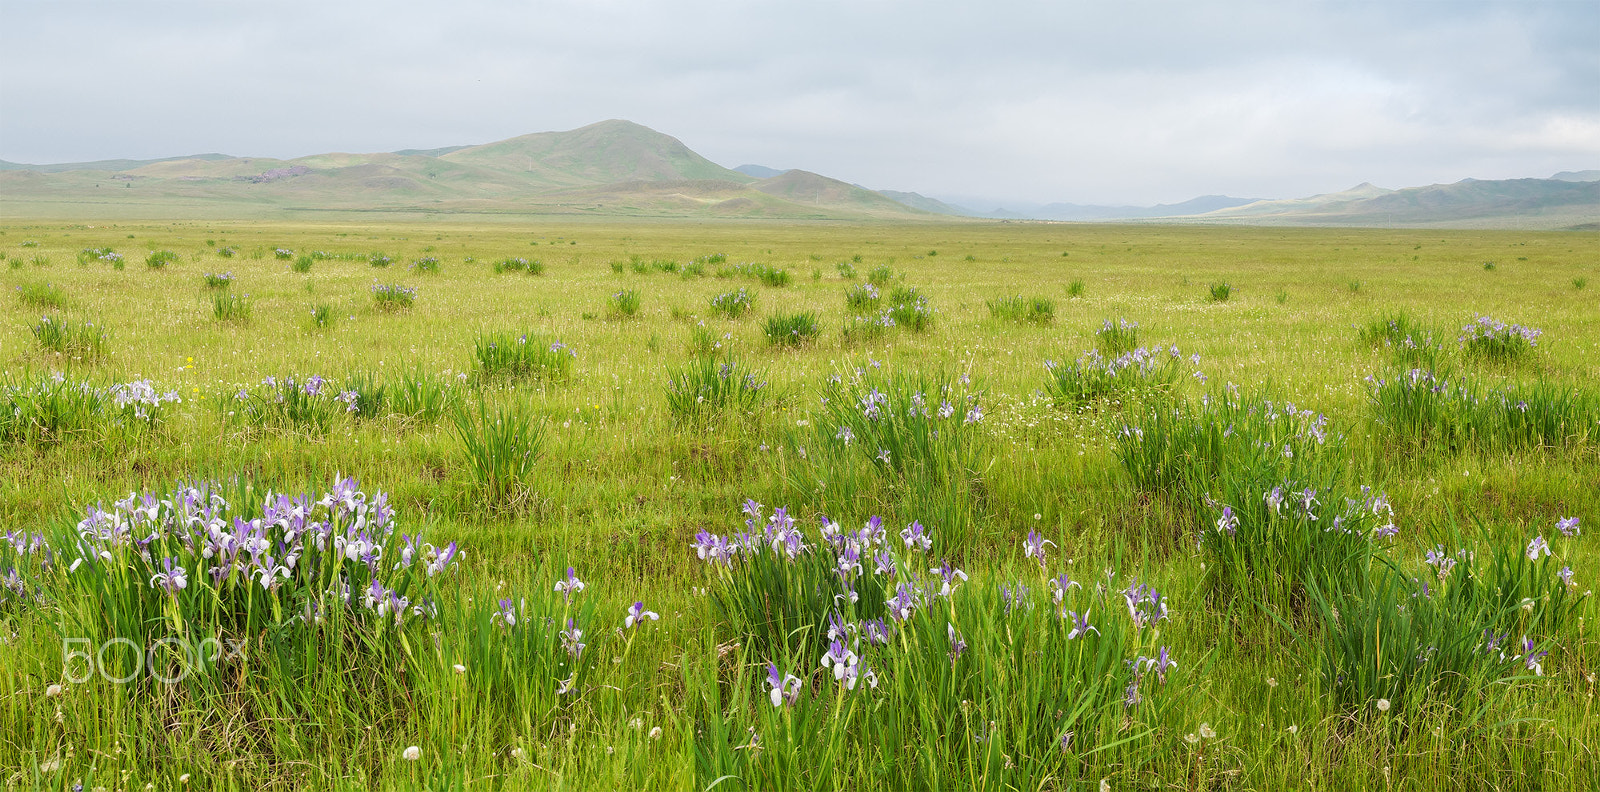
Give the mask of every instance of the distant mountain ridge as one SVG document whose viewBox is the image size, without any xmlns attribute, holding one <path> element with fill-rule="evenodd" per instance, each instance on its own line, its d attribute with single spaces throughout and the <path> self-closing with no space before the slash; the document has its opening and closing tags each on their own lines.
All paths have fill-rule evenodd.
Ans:
<svg viewBox="0 0 1600 792">
<path fill-rule="evenodd" d="M 799 170 L 761 178 L 716 165 L 672 137 L 624 120 L 610 120 L 563 132 L 541 132 L 480 145 L 405 150 L 373 154 L 328 153 L 286 160 L 218 155 L 39 166 L 0 163 L 0 212 L 10 217 L 42 214 L 94 216 L 106 212 L 224 216 L 332 211 L 504 214 L 587 214 L 660 217 L 758 217 L 804 219 L 916 219 L 934 216 L 871 191 Z"/>
<path fill-rule="evenodd" d="M 1343 192 L 1286 200 L 1256 200 L 1215 194 L 1152 207 L 1025 203 L 976 211 L 957 201 L 893 190 L 872 190 L 807 171 L 748 164 L 729 169 L 706 159 L 675 138 L 628 121 L 614 119 L 563 132 L 540 132 L 484 144 L 366 154 L 327 153 L 286 160 L 210 154 L 142 160 L 121 159 L 33 166 L 0 160 L 0 217 L 194 216 L 201 217 L 303 216 L 308 212 L 352 212 L 591 215 L 803 219 L 1017 219 L 1092 222 L 1158 222 L 1587 228 L 1600 224 L 1600 170 L 1563 171 L 1547 179 L 1466 180 L 1453 184 L 1390 190 L 1365 183 Z"/>
<path fill-rule="evenodd" d="M 1346 191 L 1300 199 L 1265 201 L 1203 213 L 1190 218 L 1197 221 L 1268 224 L 1380 226 L 1461 226 L 1540 228 L 1577 228 L 1600 221 L 1600 179 L 1552 178 L 1547 179 L 1463 180 L 1455 183 L 1391 190 L 1364 183 Z"/>
</svg>

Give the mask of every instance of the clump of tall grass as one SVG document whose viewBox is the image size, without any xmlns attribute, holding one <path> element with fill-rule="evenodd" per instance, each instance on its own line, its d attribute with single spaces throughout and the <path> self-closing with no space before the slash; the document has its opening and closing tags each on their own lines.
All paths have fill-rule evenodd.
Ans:
<svg viewBox="0 0 1600 792">
<path fill-rule="evenodd" d="M 437 257 L 429 256 L 425 256 L 414 260 L 411 264 L 410 269 L 420 274 L 438 274 L 440 267 L 440 262 Z"/>
<path fill-rule="evenodd" d="M 845 303 L 847 308 L 858 311 L 874 311 L 878 309 L 882 301 L 880 289 L 871 284 L 858 284 L 845 290 Z"/>
<path fill-rule="evenodd" d="M 218 248 L 216 252 L 219 257 L 226 258 L 233 258 L 238 252 L 237 248 L 229 246 Z"/>
<path fill-rule="evenodd" d="M 1565 447 L 1582 445 L 1600 437 L 1600 393 L 1580 388 L 1559 386 L 1549 382 L 1517 383 L 1487 390 L 1464 378 L 1452 380 L 1418 368 L 1381 378 L 1367 377 L 1367 381 L 1374 420 L 1393 436 L 1410 443 L 1452 450 L 1475 448 L 1490 450 L 1512 450 L 1530 447 Z"/>
<path fill-rule="evenodd" d="M 1541 330 L 1516 324 L 1508 324 L 1487 316 L 1480 316 L 1476 321 L 1463 327 L 1461 335 L 1458 339 L 1464 354 L 1500 362 L 1516 361 L 1530 355 L 1537 344 L 1538 337 L 1542 334 Z"/>
<path fill-rule="evenodd" d="M 1136 321 L 1132 321 L 1119 317 L 1115 322 L 1106 319 L 1101 327 L 1094 333 L 1097 347 L 1105 356 L 1119 356 L 1138 348 L 1139 325 Z"/>
<path fill-rule="evenodd" d="M 642 301 L 641 295 L 637 290 L 629 289 L 623 289 L 611 295 L 608 304 L 608 315 L 614 319 L 625 319 L 635 317 L 639 312 Z"/>
<path fill-rule="evenodd" d="M 212 289 L 224 289 L 230 287 L 233 283 L 235 279 L 234 275 L 230 271 L 222 273 L 208 273 L 204 275 L 204 282 L 207 288 Z"/>
<path fill-rule="evenodd" d="M 295 254 L 293 250 L 284 248 L 276 248 L 274 251 L 274 257 L 279 260 L 294 260 Z"/>
<path fill-rule="evenodd" d="M 896 324 L 892 316 L 887 311 L 877 316 L 852 316 L 841 325 L 841 342 L 847 346 L 875 342 L 885 337 Z"/>
<path fill-rule="evenodd" d="M 310 272 L 315 261 L 314 257 L 307 255 L 303 255 L 298 257 L 291 263 L 290 267 L 293 272 L 304 274 Z"/>
<path fill-rule="evenodd" d="M 161 269 L 172 263 L 179 261 L 181 257 L 176 252 L 168 250 L 150 252 L 144 261 L 149 269 Z"/>
<path fill-rule="evenodd" d="M 865 751 L 897 756 L 938 751 L 940 767 L 991 767 L 1019 786 L 1032 787 L 1069 776 L 1081 758 L 1112 746 L 1144 742 L 1185 688 L 1179 662 L 1158 639 L 1158 624 L 1172 616 L 1166 596 L 1135 579 L 1125 588 L 1080 583 L 1042 562 L 1046 542 L 1035 534 L 1023 541 L 1024 552 L 1041 563 L 1015 578 L 976 579 L 926 551 L 919 522 L 898 533 L 874 516 L 858 529 L 824 517 L 816 536 L 807 535 L 786 508 L 767 516 L 762 506 L 750 500 L 744 528 L 729 536 L 700 532 L 693 547 L 707 563 L 710 595 L 730 634 L 740 636 L 758 671 L 763 755 L 728 750 L 733 769 L 762 786 L 787 782 L 824 783 L 830 770 L 803 759 L 843 739 L 861 740 Z M 899 771 L 937 787 L 940 770 L 923 771 L 919 764 Z M 898 712 L 892 728 L 870 728 L 877 712 Z"/>
<path fill-rule="evenodd" d="M 1557 572 L 1543 536 L 1536 536 L 1527 546 L 1503 540 L 1473 549 L 1458 541 L 1449 548 L 1440 543 L 1426 553 L 1421 568 L 1413 571 L 1395 562 L 1375 567 L 1372 583 L 1361 590 L 1313 588 L 1321 625 L 1321 674 L 1338 709 L 1367 720 L 1414 718 L 1446 708 L 1471 723 L 1481 719 L 1509 689 L 1505 682 L 1543 677 L 1543 663 L 1584 599 L 1570 583 L 1570 568 Z"/>
<path fill-rule="evenodd" d="M 1117 457 L 1139 488 L 1170 492 L 1192 506 L 1202 505 L 1213 484 L 1227 468 L 1247 472 L 1267 485 L 1263 492 L 1282 482 L 1328 476 L 1343 463 L 1343 435 L 1327 430 L 1328 417 L 1309 410 L 1301 410 L 1292 402 L 1276 402 L 1266 397 L 1243 398 L 1231 386 L 1219 394 L 1203 396 L 1200 405 L 1155 405 L 1138 416 L 1117 435 Z"/>
<path fill-rule="evenodd" d="M 770 393 L 765 373 L 743 365 L 730 355 L 720 357 L 704 356 L 692 360 L 680 367 L 669 369 L 665 391 L 668 409 L 674 418 L 681 421 L 708 421 L 731 415 L 748 418 L 758 416 L 764 408 Z"/>
<path fill-rule="evenodd" d="M 56 315 L 45 315 L 31 329 L 35 338 L 44 349 L 73 359 L 90 362 L 103 358 L 107 354 L 108 340 L 104 327 L 88 321 L 73 322 Z"/>
<path fill-rule="evenodd" d="M 245 664 L 268 660 L 281 646 L 295 652 L 364 653 L 397 646 L 401 633 L 424 642 L 441 594 L 440 582 L 454 571 L 461 554 L 453 542 L 441 548 L 425 543 L 416 528 L 400 535 L 394 511 L 381 491 L 369 499 L 351 479 L 341 479 L 326 494 L 270 494 L 239 484 L 230 491 L 211 483 L 180 484 L 169 494 L 139 492 L 112 504 L 90 506 L 84 520 L 61 526 L 52 542 L 73 574 L 60 576 L 57 596 L 64 633 L 85 639 L 87 646 L 132 645 L 135 652 L 100 652 L 92 659 L 113 679 L 140 680 L 129 696 L 157 695 L 151 680 L 171 682 L 193 676 L 219 686 L 233 684 Z M 69 677 L 83 673 L 81 654 L 67 657 Z M 386 662 L 405 656 L 398 650 Z"/>
<path fill-rule="evenodd" d="M 347 376 L 342 385 L 342 394 L 348 414 L 353 418 L 370 420 L 379 418 L 387 414 L 389 403 L 389 385 L 387 381 L 376 374 L 362 373 Z"/>
<path fill-rule="evenodd" d="M 49 283 L 28 283 L 17 287 L 18 297 L 24 305 L 35 308 L 63 308 L 66 303 L 66 297 L 64 291 L 59 287 Z"/>
<path fill-rule="evenodd" d="M 1232 292 L 1231 283 L 1225 282 L 1214 283 L 1209 286 L 1209 296 L 1211 301 L 1216 302 L 1226 302 L 1231 298 Z"/>
<path fill-rule="evenodd" d="M 808 311 L 789 313 L 779 313 L 765 319 L 763 330 L 770 344 L 777 346 L 799 347 L 807 344 L 816 339 L 820 332 L 816 313 Z"/>
<path fill-rule="evenodd" d="M 226 421 L 250 428 L 281 428 L 318 435 L 327 434 L 337 420 L 353 411 L 355 394 L 348 391 L 341 391 L 321 375 L 312 375 L 301 379 L 290 376 L 265 378 L 255 386 L 241 387 L 230 397 L 220 398 L 218 406 Z"/>
<path fill-rule="evenodd" d="M 374 298 L 374 304 L 378 311 L 393 312 L 408 310 L 413 306 L 418 294 L 417 289 L 395 284 L 387 284 L 375 283 L 371 288 Z"/>
<path fill-rule="evenodd" d="M 96 261 L 113 265 L 114 268 L 121 269 L 124 263 L 124 257 L 109 247 L 102 248 L 86 248 L 77 255 L 77 261 L 80 266 Z"/>
<path fill-rule="evenodd" d="M 1282 624 L 1301 624 L 1311 617 L 1310 591 L 1358 590 L 1367 584 L 1378 543 L 1398 533 L 1386 497 L 1349 484 L 1345 435 L 1328 429 L 1326 416 L 1264 398 L 1241 398 L 1230 388 L 1203 399 L 1200 405 L 1155 405 L 1117 435 L 1116 456 L 1139 488 L 1171 498 L 1198 534 L 1200 549 L 1207 561 L 1204 583 L 1211 598 L 1222 609 L 1237 604 L 1263 609 Z"/>
<path fill-rule="evenodd" d="M 856 268 L 850 262 L 841 262 L 836 265 L 836 272 L 841 278 L 854 280 L 857 276 Z"/>
<path fill-rule="evenodd" d="M 570 376 L 577 352 L 558 340 L 550 340 L 525 333 L 498 332 L 480 334 L 476 337 L 474 350 L 478 377 L 482 380 L 518 380 L 531 379 L 560 382 Z"/>
<path fill-rule="evenodd" d="M 378 268 L 386 268 L 392 264 L 392 258 L 380 252 L 375 252 L 367 255 L 367 260 L 370 266 Z"/>
<path fill-rule="evenodd" d="M 395 379 L 387 381 L 383 386 L 389 414 L 401 416 L 415 421 L 431 423 L 454 411 L 461 399 L 460 390 L 447 378 L 416 370 L 402 373 Z"/>
<path fill-rule="evenodd" d="M 1575 290 L 1581 291 L 1587 286 L 1587 279 L 1584 277 L 1574 277 L 1571 282 Z"/>
<path fill-rule="evenodd" d="M 731 342 L 731 335 L 719 337 L 708 328 L 702 322 L 698 322 L 691 330 L 688 348 L 690 355 L 700 357 L 716 355 L 724 349 L 725 343 Z"/>
<path fill-rule="evenodd" d="M 84 379 L 70 379 L 60 372 L 45 376 L 25 372 L 16 376 L 7 373 L 0 383 L 0 441 L 34 444 L 59 442 L 71 436 L 93 436 L 103 441 L 113 434 L 139 434 L 158 425 L 166 413 L 166 405 L 182 401 L 176 392 L 160 392 L 147 380 L 135 380 L 101 388 Z"/>
<path fill-rule="evenodd" d="M 711 300 L 710 305 L 712 312 L 723 316 L 729 319 L 737 319 L 752 311 L 754 304 L 754 296 L 742 287 L 736 291 L 719 294 Z"/>
<path fill-rule="evenodd" d="M 213 317 L 219 321 L 243 322 L 248 320 L 251 315 L 254 301 L 247 295 L 241 295 L 228 291 L 220 291 L 212 295 Z"/>
<path fill-rule="evenodd" d="M 1017 296 L 999 298 L 986 301 L 991 317 L 1000 320 L 1022 323 L 1047 324 L 1054 320 L 1054 302 L 1044 297 L 1026 298 L 1018 294 Z"/>
<path fill-rule="evenodd" d="M 868 282 L 875 286 L 882 287 L 888 284 L 894 277 L 894 271 L 887 265 L 880 265 L 869 270 L 868 277 Z"/>
<path fill-rule="evenodd" d="M 1145 396 L 1170 394 L 1183 374 L 1183 357 L 1176 347 L 1169 349 L 1146 349 L 1141 347 L 1109 359 L 1093 349 L 1071 363 L 1059 363 L 1047 359 L 1044 365 L 1047 373 L 1044 390 L 1058 406 L 1079 407 L 1097 402 L 1116 402 Z M 1198 363 L 1198 354 L 1190 358 L 1190 363 Z"/>
<path fill-rule="evenodd" d="M 918 333 L 925 332 L 931 329 L 933 325 L 934 314 L 926 297 L 914 287 L 897 287 L 889 294 L 887 315 L 892 318 L 896 326 Z"/>
<path fill-rule="evenodd" d="M 1082 297 L 1086 291 L 1085 282 L 1081 279 L 1075 279 L 1067 285 L 1066 290 L 1068 297 L 1074 299 Z"/>
<path fill-rule="evenodd" d="M 335 315 L 330 305 L 326 304 L 318 304 L 312 307 L 310 314 L 312 327 L 319 329 L 325 329 L 332 326 L 335 320 Z"/>
<path fill-rule="evenodd" d="M 831 377 L 824 387 L 821 405 L 810 415 L 809 426 L 796 431 L 790 440 L 800 458 L 790 484 L 802 491 L 820 493 L 825 508 L 839 510 L 861 498 L 881 498 L 935 522 L 951 551 L 972 541 L 981 512 L 982 464 L 987 457 L 990 439 L 981 426 L 984 416 L 980 393 L 965 376 L 952 380 L 944 376 L 896 375 L 877 368 L 856 369 Z"/>
<path fill-rule="evenodd" d="M 544 265 L 538 260 L 530 260 L 518 257 L 508 257 L 495 262 L 492 268 L 497 275 L 506 272 L 525 272 L 531 275 L 541 275 L 544 271 Z"/>
<path fill-rule="evenodd" d="M 1400 312 L 1393 315 L 1374 319 L 1358 330 L 1361 341 L 1375 348 L 1383 348 L 1389 351 L 1397 361 L 1432 368 L 1437 366 L 1442 349 L 1434 330 L 1404 312 Z"/>
<path fill-rule="evenodd" d="M 792 276 L 790 271 L 762 263 L 745 263 L 719 268 L 716 272 L 716 276 L 723 279 L 734 278 L 745 278 L 757 280 L 764 285 L 771 287 L 783 287 L 792 284 Z"/>
<path fill-rule="evenodd" d="M 517 510 L 526 499 L 541 451 L 544 428 L 543 422 L 536 422 L 527 410 L 514 404 L 499 407 L 491 410 L 480 402 L 475 411 L 461 409 L 454 412 L 454 430 L 467 460 L 467 466 L 482 503 L 491 511 Z"/>
</svg>

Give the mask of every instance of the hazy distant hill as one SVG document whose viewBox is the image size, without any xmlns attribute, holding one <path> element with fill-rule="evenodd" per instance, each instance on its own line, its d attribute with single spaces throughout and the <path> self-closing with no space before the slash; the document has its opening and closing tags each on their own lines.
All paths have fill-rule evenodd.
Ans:
<svg viewBox="0 0 1600 792">
<path fill-rule="evenodd" d="M 764 179 L 779 176 L 786 171 L 755 164 L 745 164 L 736 167 L 732 170 L 760 179 Z"/>
<path fill-rule="evenodd" d="M 803 170 L 779 170 L 749 163 L 730 170 L 706 159 L 675 138 L 628 121 L 608 120 L 570 131 L 534 133 L 487 144 L 366 154 L 328 153 L 287 160 L 207 154 L 161 159 L 30 165 L 0 161 L 0 218 L 218 218 L 301 217 L 318 212 L 436 214 L 584 214 L 651 217 L 841 219 L 950 219 L 956 217 L 1101 222 L 1148 221 L 1315 225 L 1365 225 L 1590 228 L 1600 225 L 1600 170 L 1563 171 L 1547 179 L 1477 180 L 1392 191 L 1365 183 L 1347 191 L 1298 199 L 1259 201 L 1216 195 L 1151 207 L 1024 203 L 973 211 L 965 198 L 944 201 L 910 192 L 870 190 Z"/>
<path fill-rule="evenodd" d="M 980 216 L 977 212 L 913 192 L 904 192 L 889 190 L 879 190 L 878 193 L 907 206 L 942 215 L 975 217 Z"/>
<path fill-rule="evenodd" d="M 0 159 L 0 171 L 26 170 L 44 173 L 53 173 L 77 170 L 96 170 L 114 172 L 130 170 L 155 163 L 186 160 L 216 160 L 231 159 L 228 155 L 212 153 L 186 156 L 147 160 L 118 159 L 89 162 L 36 165 L 13 163 Z"/>
<path fill-rule="evenodd" d="M 1290 200 L 1264 201 L 1197 215 L 1200 220 L 1315 225 L 1495 227 L 1548 228 L 1574 227 L 1600 220 L 1600 181 L 1552 179 L 1465 180 L 1452 184 L 1389 190 L 1365 184 L 1343 192 Z"/>
<path fill-rule="evenodd" d="M 1564 171 L 1557 173 L 1549 178 L 1562 181 L 1600 181 L 1600 170 L 1584 170 L 1580 171 Z"/>
<path fill-rule="evenodd" d="M 142 161 L 125 160 L 45 166 L 7 164 L 0 172 L 0 213 L 12 217 L 181 216 L 220 217 L 295 216 L 321 211 L 460 213 L 612 214 L 660 217 L 882 218 L 911 219 L 931 215 L 873 192 L 798 170 L 763 179 L 712 163 L 676 139 L 631 122 L 610 120 L 565 132 L 537 133 L 481 145 L 369 154 L 330 153 L 285 160 L 214 155 Z"/>
</svg>

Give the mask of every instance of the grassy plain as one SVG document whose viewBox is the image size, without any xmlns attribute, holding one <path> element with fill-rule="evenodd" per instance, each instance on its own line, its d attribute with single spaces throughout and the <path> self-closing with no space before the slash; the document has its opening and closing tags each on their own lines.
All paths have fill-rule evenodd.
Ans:
<svg viewBox="0 0 1600 792">
<path fill-rule="evenodd" d="M 1382 711 L 1341 703 L 1323 666 L 1322 629 L 1216 596 L 1195 545 L 1212 521 L 1185 510 L 1176 494 L 1139 488 L 1118 456 L 1118 434 L 1149 406 L 1137 398 L 1065 408 L 1045 396 L 1046 362 L 1078 359 L 1105 320 L 1136 320 L 1140 341 L 1200 356 L 1167 397 L 1189 405 L 1234 386 L 1322 413 L 1348 440 L 1341 476 L 1388 493 L 1401 533 L 1379 555 L 1414 571 L 1425 551 L 1462 535 L 1520 550 L 1536 533 L 1549 539 L 1576 592 L 1592 590 L 1600 560 L 1592 539 L 1555 533 L 1561 516 L 1600 531 L 1600 430 L 1594 422 L 1554 446 L 1419 445 L 1376 420 L 1366 376 L 1393 377 L 1392 355 L 1358 340 L 1359 328 L 1400 311 L 1439 331 L 1449 368 L 1481 383 L 1542 382 L 1579 394 L 1600 392 L 1600 234 L 1028 224 L 526 222 L 6 224 L 0 359 L 11 378 L 57 371 L 104 385 L 144 378 L 183 397 L 152 432 L 92 433 L 0 446 L 0 526 L 61 536 L 94 504 L 192 477 L 251 480 L 258 491 L 323 492 L 340 473 L 389 494 L 402 525 L 464 548 L 450 607 L 522 591 L 543 597 L 569 565 L 589 584 L 591 669 L 576 695 L 473 687 L 481 657 L 455 676 L 445 652 L 372 650 L 325 669 L 254 668 L 224 690 L 89 681 L 46 697 L 62 675 L 61 630 L 50 606 L 5 611 L 8 639 L 0 649 L 0 776 L 8 785 L 95 788 L 253 788 L 362 787 L 956 788 L 1323 789 L 1593 788 L 1600 761 L 1592 598 L 1552 635 L 1541 673 L 1491 681 L 1459 698 Z M 1128 708 L 1118 695 L 1070 747 L 1035 743 L 968 712 L 1000 704 L 957 696 L 951 711 L 912 708 L 911 671 L 848 699 L 814 657 L 764 657 L 714 594 L 726 582 L 694 555 L 696 531 L 735 532 L 744 498 L 790 509 L 810 532 L 824 510 L 849 527 L 880 514 L 891 534 L 919 519 L 981 597 L 1032 568 L 1020 541 L 1032 529 L 1053 543 L 1050 574 L 1157 585 L 1172 615 L 1135 643 L 1141 654 L 1161 643 L 1179 663 L 1159 702 Z M 981 456 L 946 490 L 918 493 L 910 480 L 853 479 L 846 499 L 818 489 L 798 451 L 813 441 L 829 376 L 860 368 L 951 383 L 966 375 L 983 408 Z M 395 377 L 421 371 L 451 383 L 465 405 L 522 405 L 543 427 L 542 453 L 507 505 L 489 507 L 450 419 L 339 419 L 327 433 L 243 426 L 226 418 L 234 393 L 267 377 Z M 669 412 L 665 387 L 702 323 L 743 364 L 764 371 L 768 396 L 756 414 L 687 422 Z M 932 329 L 846 344 L 844 292 L 881 266 L 894 273 L 882 291 L 915 286 L 935 313 Z M 475 375 L 474 340 L 502 330 L 562 342 L 578 354 L 565 379 L 481 384 Z M 1458 330 L 1482 314 L 1543 329 L 1533 353 L 1510 363 L 1465 358 L 1455 349 Z M 43 313 L 94 322 L 108 333 L 104 357 L 76 361 L 41 348 L 31 330 Z M 806 688 L 792 721 L 772 720 L 765 663 L 787 660 Z M 819 316 L 820 339 L 796 348 L 768 345 L 762 319 L 804 310 Z M 247 321 L 218 321 L 204 275 L 228 271 L 253 305 Z M 1053 301 L 1049 323 L 992 319 L 986 301 L 1019 295 Z M 711 314 L 712 297 L 743 286 L 756 295 L 752 314 L 732 321 Z M 748 261 L 789 271 L 793 282 L 777 288 L 715 272 Z M 386 312 L 373 303 L 374 282 L 417 289 L 412 308 Z M 624 612 L 637 599 L 663 617 L 639 631 L 620 629 Z M 724 254 L 698 278 L 649 266 Z M 40 307 L 20 295 L 47 282 L 60 290 L 61 307 Z M 991 684 L 989 647 L 978 647 L 969 685 Z M 493 269 L 507 257 L 541 262 L 541 274 Z M 610 309 L 625 288 L 641 298 L 631 317 Z M 79 253 L 93 247 L 123 254 L 123 268 Z M 429 626 L 435 647 L 450 644 L 448 617 Z M 178 259 L 155 269 L 145 257 L 167 249 Z M 1118 599 L 1096 619 L 1128 621 Z M 325 252 L 302 274 L 291 266 L 313 251 Z M 421 257 L 437 258 L 437 273 L 407 267 Z"/>
</svg>

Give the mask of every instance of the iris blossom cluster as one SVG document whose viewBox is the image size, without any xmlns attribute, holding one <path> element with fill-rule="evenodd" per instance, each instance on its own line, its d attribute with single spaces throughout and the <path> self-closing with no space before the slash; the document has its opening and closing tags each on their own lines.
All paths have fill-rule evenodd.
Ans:
<svg viewBox="0 0 1600 792">
<path fill-rule="evenodd" d="M 1022 541 L 1024 556 L 1038 565 L 1042 587 L 1019 580 L 992 587 L 968 587 L 969 576 L 949 560 L 925 561 L 931 531 L 916 520 L 903 527 L 896 542 L 880 517 L 874 516 L 852 529 L 831 518 L 821 517 L 815 534 L 808 536 L 787 508 L 768 509 L 754 500 L 746 500 L 742 510 L 743 526 L 729 536 L 700 531 L 690 546 L 722 582 L 740 590 L 786 579 L 779 592 L 808 591 L 820 585 L 826 614 L 819 613 L 816 676 L 840 695 L 877 689 L 884 673 L 907 673 L 904 663 L 922 658 L 972 673 L 971 664 L 989 662 L 984 651 L 994 626 L 971 614 L 983 611 L 1003 620 L 1043 618 L 1058 648 L 1070 641 L 1104 641 L 1103 626 L 1120 642 L 1132 635 L 1136 647 L 1140 631 L 1170 617 L 1167 598 L 1152 586 L 1136 582 L 1119 592 L 1101 585 L 1092 593 L 1072 594 L 1084 588 L 1067 574 L 1049 575 L 1046 551 L 1054 544 L 1033 531 Z M 1127 655 L 1128 695 L 1138 700 L 1140 687 L 1164 683 L 1176 663 L 1163 646 L 1151 657 Z M 767 663 L 766 691 L 775 709 L 796 704 L 813 677 L 785 670 L 781 662 Z M 1089 602 L 1078 602 L 1084 597 L 1125 603 L 1132 632 L 1123 624 L 1094 626 Z M 998 603 L 995 610 L 968 611 L 973 597 Z"/>
<path fill-rule="evenodd" d="M 385 493 L 369 498 L 352 479 L 344 478 L 320 497 L 267 493 L 261 504 L 261 516 L 248 519 L 224 498 L 217 484 L 184 484 L 164 498 L 150 493 L 135 493 L 109 506 L 93 505 L 77 527 L 78 544 L 63 555 L 72 576 L 87 585 L 125 587 L 163 612 L 162 601 L 174 603 L 186 621 L 215 617 L 222 627 L 289 620 L 319 621 L 336 608 L 396 626 L 435 615 L 435 581 L 453 571 L 462 555 L 454 541 L 439 548 L 398 530 Z"/>
<path fill-rule="evenodd" d="M 1543 330 L 1515 324 L 1509 324 L 1488 316 L 1479 316 L 1474 322 L 1463 327 L 1458 340 L 1462 347 L 1470 352 L 1483 352 L 1493 354 L 1515 354 L 1521 350 L 1537 346 L 1537 340 Z"/>
</svg>

